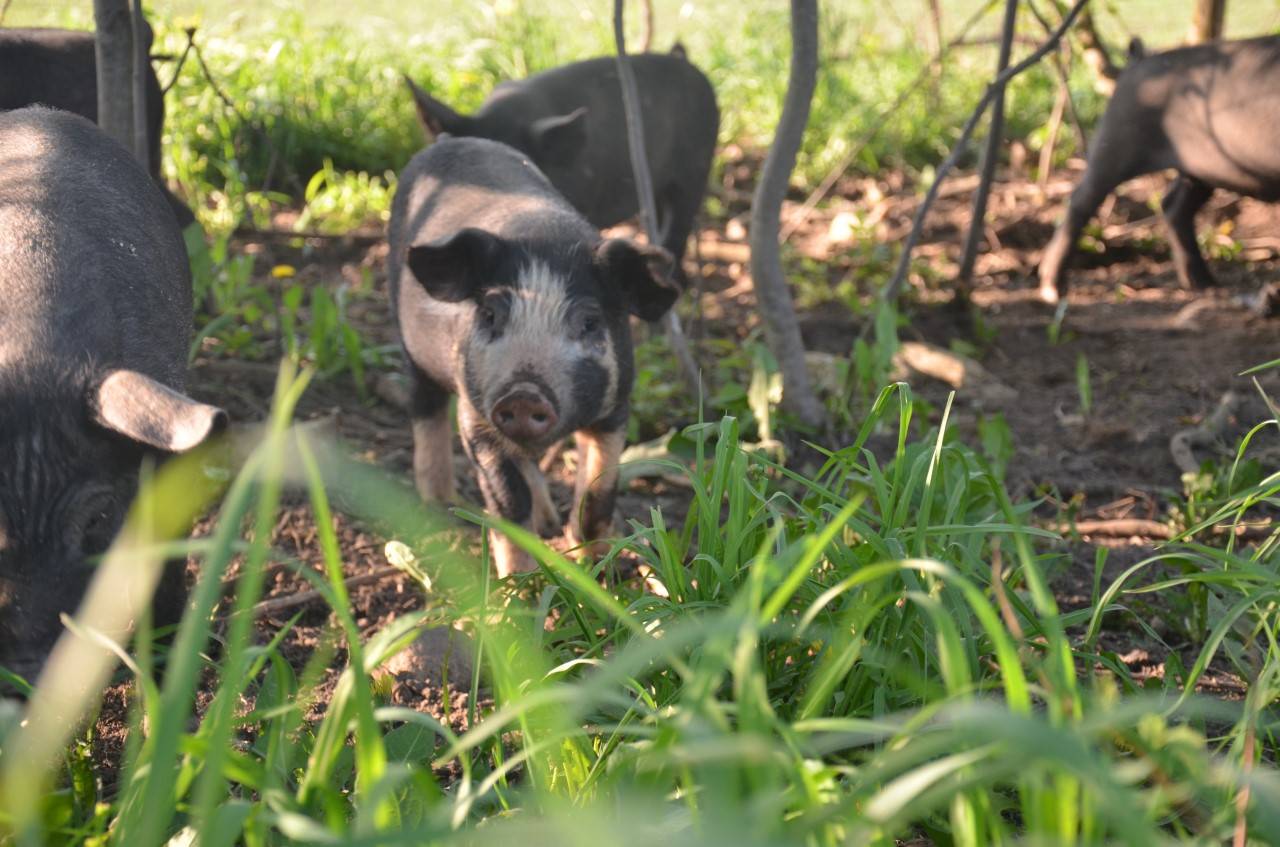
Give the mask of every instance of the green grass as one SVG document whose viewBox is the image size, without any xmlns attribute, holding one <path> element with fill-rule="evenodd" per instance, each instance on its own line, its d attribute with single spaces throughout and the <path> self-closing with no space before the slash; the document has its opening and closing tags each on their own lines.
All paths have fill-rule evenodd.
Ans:
<svg viewBox="0 0 1280 847">
<path fill-rule="evenodd" d="M 609 49 L 604 11 L 586 4 L 481 3 L 455 14 L 434 2 L 408 8 L 381 0 L 369 7 L 205 6 L 200 42 L 233 110 L 188 65 L 169 99 L 168 167 L 215 236 L 193 255 L 201 354 L 307 362 L 306 376 L 285 364 L 269 429 L 222 491 L 208 490 L 216 455 L 194 456 L 156 471 L 96 579 L 96 597 L 26 708 L 0 700 L 0 842 L 22 845 L 553 844 L 890 844 L 910 838 L 957 844 L 1225 843 L 1241 825 L 1256 843 L 1280 843 L 1275 702 L 1280 690 L 1280 533 L 1248 546 L 1213 529 L 1275 512 L 1280 480 L 1250 457 L 1255 431 L 1231 463 L 1193 477 L 1171 520 L 1185 535 L 1107 582 L 1100 553 L 1088 602 L 1063 610 L 1050 592 L 1051 577 L 1071 565 L 1056 536 L 1031 526 L 1032 503 L 1012 503 L 1001 480 L 1013 453 L 1001 418 L 979 421 L 980 450 L 960 442 L 904 385 L 882 386 L 897 316 L 875 314 L 884 331 L 835 362 L 828 397 L 850 437 L 807 471 L 781 466 L 771 443 L 791 428 L 776 409 L 776 370 L 761 344 L 708 341 L 699 352 L 716 366 L 703 404 L 682 391 L 659 338 L 640 344 L 635 437 L 677 430 L 646 463 L 689 482 L 691 506 L 683 521 L 656 509 L 622 529 L 607 557 L 574 562 L 520 535 L 542 565 L 539 573 L 497 585 L 487 563 L 458 552 L 442 516 L 425 513 L 405 486 L 288 426 L 310 376 L 362 375 L 387 361 L 346 320 L 346 289 L 292 284 L 286 268 L 269 287 L 227 245 L 226 232 L 283 204 L 303 206 L 303 225 L 335 232 L 383 219 L 397 170 L 421 142 L 398 73 L 407 71 L 458 107 L 472 108 L 496 80 Z M 851 147 L 928 58 L 927 39 L 908 35 L 920 12 L 901 4 L 826 5 L 825 67 L 796 185 L 812 187 Z M 784 6 L 743 11 L 718 2 L 659 5 L 660 49 L 677 33 L 717 85 L 725 118 L 721 141 L 758 151 L 769 139 L 785 79 Z M 286 661 L 280 642 L 255 643 L 249 610 L 262 593 L 270 532 L 285 490 L 303 490 L 315 514 L 325 576 L 301 568 L 333 609 L 328 634 L 302 668 Z M 431 604 L 365 640 L 351 615 L 330 515 L 336 505 L 412 553 L 431 581 Z M 478 646 L 465 734 L 388 702 L 378 668 L 425 627 L 463 626 Z M 941 157 L 990 70 L 990 50 L 966 47 L 937 83 L 883 125 L 855 166 L 926 171 Z M 201 573 L 173 642 L 119 636 L 123 579 L 147 579 L 164 555 L 195 556 Z M 119 657 L 132 684 L 133 722 L 118 786 L 95 784 L 85 726 Z M 1168 649 L 1164 678 L 1135 678 L 1101 634 L 1134 626 Z M 1010 94 L 1011 135 L 1033 137 L 1048 115 L 1053 79 L 1031 74 Z M 1211 664 L 1248 685 L 1243 702 L 1220 702 L 1193 693 Z M 667 596 L 612 578 L 620 556 L 640 559 Z M 196 7 L 177 3 L 156 18 L 167 50 L 180 49 L 179 18 Z M 216 508 L 208 539 L 175 541 L 189 517 Z M 16 0 L 9 23 L 49 22 L 50 11 Z M 1085 412 L 1091 401 L 1085 361 L 1076 381 Z M 225 599 L 221 584 L 238 561 L 237 590 Z M 977 5 L 946 4 L 951 26 Z M 336 688 L 322 684 L 328 666 L 342 668 Z M 1080 78 L 1081 104 L 1097 112 Z"/>
<path fill-rule="evenodd" d="M 422 512 L 402 485 L 288 429 L 288 414 L 307 384 L 285 370 L 268 434 L 227 489 L 210 540 L 177 544 L 201 560 L 200 580 L 158 678 L 155 648 L 145 629 L 128 654 L 138 696 L 123 778 L 115 795 L 98 795 L 75 739 L 73 715 L 91 713 L 97 693 L 81 687 L 72 704 L 48 698 L 114 665 L 114 653 L 95 646 L 45 679 L 26 713 L 0 712 L 0 828 L 17 844 L 371 844 L 602 843 L 887 844 L 915 836 L 956 844 L 1222 842 L 1238 825 L 1234 798 L 1246 783 L 1251 793 L 1243 823 L 1258 844 L 1280 840 L 1273 712 L 1280 663 L 1274 609 L 1280 590 L 1275 540 L 1247 552 L 1178 543 L 1095 591 L 1089 606 L 1064 613 L 1048 589 L 1047 574 L 1060 564 L 1051 534 L 1027 526 L 1028 505 L 1012 503 L 984 458 L 942 431 L 920 429 L 905 385 L 882 391 L 857 438 L 808 476 L 786 471 L 744 444 L 735 418 L 689 427 L 693 458 L 668 468 L 689 478 L 694 497 L 687 519 L 672 526 L 657 508 L 598 562 L 567 561 L 524 532 L 515 535 L 541 562 L 541 572 L 498 587 L 441 539 L 438 520 Z M 271 643 L 254 644 L 247 611 L 261 594 L 269 531 L 285 483 L 304 488 L 316 513 L 327 576 L 312 578 L 334 609 L 328 643 L 299 671 Z M 350 616 L 329 509 L 336 498 L 414 550 L 439 602 L 364 641 Z M 373 671 L 421 630 L 460 620 L 480 644 L 473 688 L 494 698 L 460 737 L 424 714 L 386 704 Z M 1171 658 L 1165 680 L 1138 682 L 1096 637 L 1145 593 L 1193 591 L 1209 622 L 1187 667 Z M 147 524 L 175 527 L 200 506 L 188 483 L 200 464 L 190 460 L 161 470 L 107 561 L 99 581 L 160 552 Z M 1216 655 L 1251 684 L 1243 704 L 1195 698 L 1190 687 Z M 622 549 L 638 556 L 665 587 L 666 597 L 606 579 Z M 1280 493 L 1275 473 L 1222 501 L 1210 521 L 1236 518 Z M 324 665 L 344 654 L 346 667 L 319 721 L 306 719 Z M 214 681 L 213 697 L 196 713 L 191 686 L 203 674 Z M 228 564 L 242 556 L 235 598 L 219 600 Z M 872 432 L 897 431 L 896 448 L 866 449 Z M 209 642 L 214 608 L 231 622 L 218 645 Z M 84 634 L 111 628 L 89 615 L 76 623 Z M 182 490 L 185 507 L 156 510 Z"/>
</svg>

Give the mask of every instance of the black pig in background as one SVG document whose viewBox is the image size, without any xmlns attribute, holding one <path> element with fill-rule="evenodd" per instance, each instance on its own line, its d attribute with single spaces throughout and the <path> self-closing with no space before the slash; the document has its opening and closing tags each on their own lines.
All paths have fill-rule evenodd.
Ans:
<svg viewBox="0 0 1280 847">
<path fill-rule="evenodd" d="M 558 191 L 593 225 L 601 229 L 623 222 L 638 213 L 638 200 L 628 151 L 625 116 L 615 57 L 602 57 L 574 63 L 498 85 L 474 115 L 461 115 L 409 81 L 421 123 L 430 139 L 442 134 L 488 138 L 509 145 L 529 157 Z M 705 76 L 676 49 L 670 54 L 638 54 L 630 57 L 640 99 L 646 150 L 657 209 L 659 241 L 675 259 L 674 273 L 683 287 L 686 281 L 680 262 L 705 195 L 719 128 L 719 114 L 714 91 Z"/>
</svg>

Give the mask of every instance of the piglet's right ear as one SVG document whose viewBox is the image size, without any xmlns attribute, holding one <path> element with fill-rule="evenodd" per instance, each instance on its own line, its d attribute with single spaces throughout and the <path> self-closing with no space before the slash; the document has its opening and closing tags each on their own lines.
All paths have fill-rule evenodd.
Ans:
<svg viewBox="0 0 1280 847">
<path fill-rule="evenodd" d="M 409 246 L 406 258 L 410 271 L 431 297 L 446 302 L 460 302 L 474 297 L 481 291 L 486 279 L 490 277 L 501 245 L 497 237 L 482 230 L 466 228 L 445 241 Z"/>
<path fill-rule="evenodd" d="M 197 402 L 153 379 L 135 371 L 121 369 L 112 371 L 101 381 L 91 401 L 92 418 L 98 425 L 146 445 L 175 454 L 193 449 L 226 425 L 226 413 L 219 408 Z"/>
</svg>

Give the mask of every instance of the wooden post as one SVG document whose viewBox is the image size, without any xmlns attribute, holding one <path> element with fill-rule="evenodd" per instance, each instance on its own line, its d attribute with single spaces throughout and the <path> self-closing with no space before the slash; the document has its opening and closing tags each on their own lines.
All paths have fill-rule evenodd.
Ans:
<svg viewBox="0 0 1280 847">
<path fill-rule="evenodd" d="M 96 35 L 95 43 L 99 126 L 128 149 L 134 150 L 134 113 L 133 74 L 134 63 L 133 30 L 129 0 L 94 0 Z"/>
<path fill-rule="evenodd" d="M 1203 43 L 1219 39 L 1223 34 L 1225 16 L 1226 0 L 1196 0 L 1193 10 L 1193 16 L 1189 39 L 1192 44 Z"/>
<path fill-rule="evenodd" d="M 147 84 L 150 59 L 151 32 L 143 14 L 141 0 L 130 0 L 132 49 L 131 76 L 131 87 L 133 138 L 132 151 L 145 167 L 150 168 L 149 133 L 149 121 L 147 95 Z"/>
</svg>

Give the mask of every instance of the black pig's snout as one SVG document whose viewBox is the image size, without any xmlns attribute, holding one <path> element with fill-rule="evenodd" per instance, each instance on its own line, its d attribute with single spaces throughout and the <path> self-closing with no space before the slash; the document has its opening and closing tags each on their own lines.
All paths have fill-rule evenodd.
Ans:
<svg viewBox="0 0 1280 847">
<path fill-rule="evenodd" d="M 521 443 L 538 441 L 551 432 L 558 422 L 558 416 L 552 404 L 539 392 L 525 388 L 520 388 L 507 394 L 495 404 L 491 416 L 493 423 L 508 438 Z"/>
</svg>

